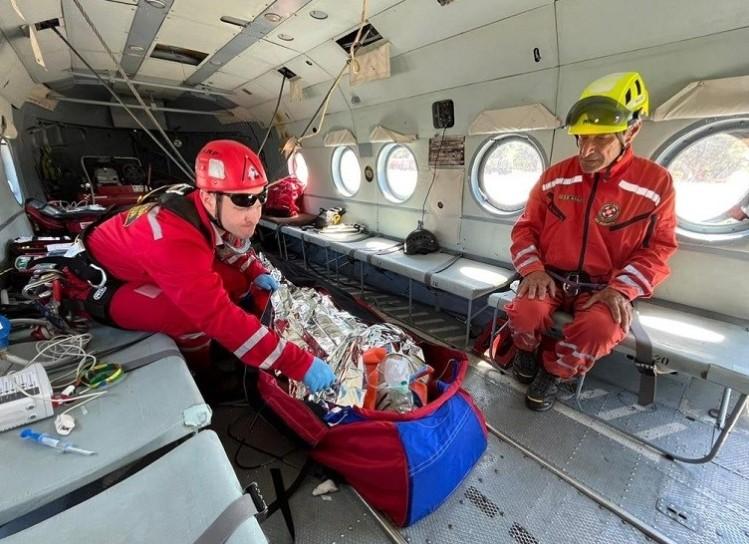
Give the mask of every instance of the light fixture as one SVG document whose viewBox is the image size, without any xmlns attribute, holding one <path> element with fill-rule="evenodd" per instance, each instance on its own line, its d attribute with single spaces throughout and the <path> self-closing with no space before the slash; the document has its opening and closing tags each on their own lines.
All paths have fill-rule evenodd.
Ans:
<svg viewBox="0 0 749 544">
<path fill-rule="evenodd" d="M 269 21 L 269 22 L 276 23 L 280 22 L 282 20 L 282 16 L 278 14 L 270 12 L 264 14 L 265 19 Z"/>
<path fill-rule="evenodd" d="M 219 66 L 223 63 L 219 60 L 210 60 L 209 63 L 216 66 Z"/>
<path fill-rule="evenodd" d="M 137 45 L 131 45 L 127 47 L 129 48 L 128 49 L 133 52 L 141 52 L 145 51 L 145 48 L 141 46 Z"/>
<path fill-rule="evenodd" d="M 314 19 L 319 20 L 324 20 L 328 18 L 328 14 L 326 12 L 319 10 L 313 10 L 310 12 L 310 16 Z"/>
<path fill-rule="evenodd" d="M 281 33 L 283 34 L 278 34 L 278 38 L 284 41 L 285 41 L 289 42 L 294 40 L 294 37 L 290 35 Z"/>
<path fill-rule="evenodd" d="M 158 9 L 163 9 L 167 6 L 164 0 L 145 0 L 146 3 L 152 7 Z"/>
</svg>

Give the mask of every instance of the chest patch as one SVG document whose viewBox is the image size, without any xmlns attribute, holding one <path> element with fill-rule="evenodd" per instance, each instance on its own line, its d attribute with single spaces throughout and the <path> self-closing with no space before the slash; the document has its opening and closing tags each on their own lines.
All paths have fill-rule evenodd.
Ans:
<svg viewBox="0 0 749 544">
<path fill-rule="evenodd" d="M 601 225 L 609 225 L 615 222 L 618 217 L 620 213 L 619 205 L 613 202 L 610 202 L 603 205 L 597 215 L 595 219 L 596 222 Z"/>
<path fill-rule="evenodd" d="M 564 201 L 581 202 L 583 201 L 582 197 L 577 195 L 571 194 L 561 194 L 557 196 L 557 200 Z"/>
<path fill-rule="evenodd" d="M 146 213 L 157 204 L 153 202 L 132 207 L 128 212 L 124 220 L 124 226 L 126 227 L 130 226 L 133 222 Z"/>
</svg>

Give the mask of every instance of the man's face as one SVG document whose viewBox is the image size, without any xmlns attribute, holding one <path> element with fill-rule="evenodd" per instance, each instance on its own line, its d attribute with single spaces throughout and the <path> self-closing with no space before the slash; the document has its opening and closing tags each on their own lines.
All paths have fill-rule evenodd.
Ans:
<svg viewBox="0 0 749 544">
<path fill-rule="evenodd" d="M 590 174 L 601 171 L 609 167 L 620 155 L 624 147 L 629 145 L 639 131 L 640 125 L 638 122 L 622 134 L 623 144 L 619 137 L 615 134 L 582 135 L 578 137 L 578 156 L 581 168 L 586 173 Z"/>
<path fill-rule="evenodd" d="M 259 221 L 261 215 L 262 205 L 258 200 L 249 208 L 235 205 L 230 198 L 229 194 L 251 194 L 256 195 L 263 192 L 264 187 L 258 187 L 244 191 L 239 191 L 225 194 L 222 198 L 221 211 L 221 223 L 224 229 L 235 237 L 242 239 L 248 238 L 252 236 Z M 219 195 L 201 190 L 201 200 L 211 216 L 216 217 L 216 200 Z"/>
</svg>

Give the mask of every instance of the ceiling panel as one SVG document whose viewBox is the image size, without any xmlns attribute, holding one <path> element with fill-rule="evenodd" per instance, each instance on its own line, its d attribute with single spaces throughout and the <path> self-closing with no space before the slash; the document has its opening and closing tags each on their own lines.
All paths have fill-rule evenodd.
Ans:
<svg viewBox="0 0 749 544">
<path fill-rule="evenodd" d="M 330 75 L 313 61 L 304 56 L 300 56 L 284 64 L 284 66 L 290 69 L 302 79 L 302 88 L 332 79 Z"/>
<path fill-rule="evenodd" d="M 118 52 L 122 51 L 136 10 L 134 6 L 100 0 L 81 0 L 81 4 L 110 49 Z M 76 48 L 87 51 L 104 51 L 98 39 L 71 0 L 62 0 L 63 14 L 70 41 Z"/>
<path fill-rule="evenodd" d="M 443 89 L 450 89 L 468 84 L 553 68 L 557 65 L 554 7 L 550 5 L 500 21 L 396 57 L 391 62 L 391 79 L 375 81 L 351 88 L 345 76 L 341 84 L 348 94 L 352 93 L 361 97 L 361 107 L 386 101 L 391 101 Z M 485 55 L 492 62 L 467 62 L 467 57 Z M 535 48 L 539 48 L 541 59 L 535 62 L 533 52 Z"/>
<path fill-rule="evenodd" d="M 116 67 L 107 53 L 98 51 L 79 51 L 85 60 L 97 71 L 104 70 L 115 71 Z M 72 69 L 77 70 L 88 72 L 86 67 L 76 56 L 72 55 L 71 59 Z M 118 52 L 114 52 L 116 57 L 120 54 Z"/>
<path fill-rule="evenodd" d="M 268 36 L 269 41 L 292 48 L 301 52 L 307 51 L 323 42 L 348 31 L 359 22 L 361 14 L 361 2 L 356 1 L 324 0 L 316 0 L 308 4 L 298 12 L 280 25 L 272 32 Z M 328 13 L 328 18 L 324 20 L 316 20 L 308 14 L 313 10 L 320 10 Z M 295 38 L 293 42 L 287 42 L 279 39 L 278 34 L 287 34 Z"/>
<path fill-rule="evenodd" d="M 67 51 L 58 49 L 56 50 L 43 52 L 46 69 L 36 63 L 32 54 L 25 54 L 21 55 L 22 61 L 32 79 L 36 82 L 43 83 L 52 82 L 61 80 L 71 77 L 69 72 L 71 65 L 71 60 L 70 55 Z"/>
<path fill-rule="evenodd" d="M 228 24 L 219 22 L 222 16 L 228 16 L 251 21 L 268 6 L 273 4 L 273 0 L 214 0 L 210 2 L 203 0 L 177 0 L 171 10 L 170 14 L 206 24 L 232 26 Z M 239 31 L 240 27 L 233 26 Z"/>
<path fill-rule="evenodd" d="M 500 3 L 496 0 L 473 0 L 469 2 L 455 2 L 441 7 L 436 1 L 428 2 L 421 0 L 407 0 L 377 15 L 370 17 L 370 21 L 385 38 L 391 42 L 393 56 L 467 31 L 548 4 L 553 4 L 553 0 L 504 0 Z"/>
<path fill-rule="evenodd" d="M 275 45 L 271 43 L 261 40 L 253 45 L 222 67 L 221 71 L 227 73 L 241 77 L 244 77 L 246 81 L 253 79 L 298 56 L 299 53 L 284 47 Z"/>
<path fill-rule="evenodd" d="M 210 87 L 227 90 L 231 90 L 240 86 L 248 80 L 248 78 L 239 76 L 221 71 L 217 71 L 207 79 L 204 83 Z"/>
<path fill-rule="evenodd" d="M 222 23 L 212 24 L 201 23 L 169 14 L 165 20 L 156 37 L 155 42 L 189 49 L 212 54 L 220 48 L 242 29 L 239 27 Z"/>
<path fill-rule="evenodd" d="M 50 19 L 61 17 L 61 8 L 59 0 L 16 0 L 16 4 L 27 22 L 39 22 Z M 4 28 L 7 25 L 20 26 L 23 22 L 16 13 L 11 4 L 10 0 L 2 0 L 2 24 Z"/>
<path fill-rule="evenodd" d="M 683 0 L 629 0 L 625 2 L 602 2 L 598 0 L 564 0 L 557 3 L 559 27 L 560 60 L 565 64 L 668 43 L 742 27 L 749 26 L 749 8 L 746 0 L 689 0 L 687 9 Z M 584 20 L 585 31 L 581 33 L 581 24 Z"/>
<path fill-rule="evenodd" d="M 307 52 L 306 56 L 329 74 L 331 78 L 335 77 L 341 69 L 346 61 L 347 56 L 337 44 L 331 41 L 326 42 Z"/>
<path fill-rule="evenodd" d="M 272 69 L 274 65 L 268 62 L 251 52 L 247 51 L 227 63 L 221 68 L 221 72 L 237 76 L 244 79 L 244 81 L 248 81 L 257 77 Z"/>
<path fill-rule="evenodd" d="M 175 82 L 181 82 L 195 72 L 196 68 L 195 66 L 188 65 L 175 62 L 152 58 L 148 58 L 144 62 L 138 72 L 138 79 L 142 76 Z"/>
</svg>

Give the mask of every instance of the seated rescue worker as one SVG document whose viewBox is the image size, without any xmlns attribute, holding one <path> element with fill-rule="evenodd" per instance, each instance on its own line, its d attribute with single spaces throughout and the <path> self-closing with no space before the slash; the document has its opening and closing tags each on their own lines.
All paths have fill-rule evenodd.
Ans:
<svg viewBox="0 0 749 544">
<path fill-rule="evenodd" d="M 229 140 L 217 140 L 206 144 L 196 157 L 196 191 L 137 206 L 121 213 L 96 226 L 85 236 L 86 259 L 106 272 L 107 282 L 103 289 L 89 290 L 86 307 L 93 316 L 125 329 L 166 333 L 177 342 L 196 374 L 206 371 L 209 364 L 208 349 L 211 339 L 216 340 L 244 363 L 265 370 L 279 370 L 288 377 L 304 382 L 311 391 L 318 391 L 332 385 L 335 376 L 324 361 L 280 338 L 259 321 L 279 283 L 270 276 L 249 246 L 267 196 L 267 177 L 258 156 L 243 144 Z M 247 305 L 253 306 L 252 313 L 244 310 Z"/>
<path fill-rule="evenodd" d="M 653 289 L 669 275 L 667 261 L 677 248 L 675 233 L 675 197 L 671 177 L 665 169 L 651 161 L 634 155 L 631 146 L 641 127 L 642 118 L 648 114 L 649 98 L 643 80 L 637 72 L 611 74 L 589 84 L 565 118 L 569 134 L 575 136 L 579 154 L 550 167 L 531 191 L 525 210 L 512 230 L 511 254 L 514 265 L 523 278 L 514 301 L 507 308 L 508 320 L 517 354 L 513 362 L 513 373 L 520 382 L 530 384 L 526 398 L 526 407 L 538 411 L 548 411 L 554 403 L 560 382 L 571 380 L 588 372 L 599 358 L 609 353 L 627 334 L 633 318 L 632 300 L 652 296 Z M 543 352 L 539 366 L 536 352 L 542 335 L 552 325 L 552 315 L 557 309 L 573 313 L 573 321 L 566 325 L 554 351 Z"/>
</svg>

